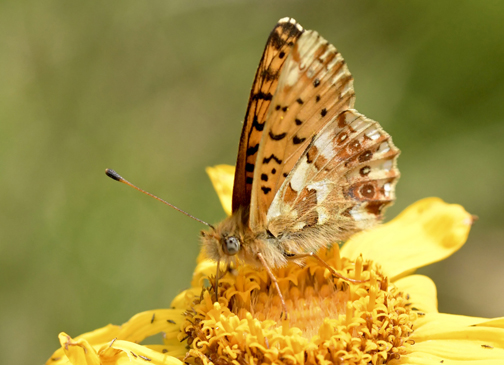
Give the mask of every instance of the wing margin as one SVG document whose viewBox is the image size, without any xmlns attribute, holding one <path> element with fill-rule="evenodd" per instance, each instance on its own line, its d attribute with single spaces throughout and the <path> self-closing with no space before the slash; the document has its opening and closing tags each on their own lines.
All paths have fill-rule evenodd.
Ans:
<svg viewBox="0 0 504 365">
<path fill-rule="evenodd" d="M 239 144 L 233 190 L 232 207 L 233 213 L 241 208 L 248 209 L 250 203 L 257 153 L 266 121 L 266 115 L 278 85 L 278 79 L 285 62 L 293 47 L 304 30 L 293 18 L 281 18 L 271 32 L 266 44 L 260 63 L 256 72 L 250 95 Z"/>
</svg>

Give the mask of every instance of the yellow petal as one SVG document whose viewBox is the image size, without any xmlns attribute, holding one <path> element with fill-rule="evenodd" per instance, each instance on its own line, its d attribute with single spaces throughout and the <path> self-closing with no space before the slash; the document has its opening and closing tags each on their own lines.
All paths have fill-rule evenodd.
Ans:
<svg viewBox="0 0 504 365">
<path fill-rule="evenodd" d="M 92 344 L 96 344 L 109 341 L 112 338 L 116 337 L 120 330 L 120 326 L 110 324 L 108 325 L 93 331 L 85 333 L 75 338 L 76 340 L 81 339 L 85 339 Z"/>
<path fill-rule="evenodd" d="M 82 338 L 73 340 L 68 334 L 62 332 L 58 335 L 60 343 L 66 356 L 71 364 L 78 365 L 99 365 L 101 364 L 99 356 L 96 350 L 90 345 L 88 341 Z"/>
<path fill-rule="evenodd" d="M 404 363 L 411 364 L 439 364 L 441 360 L 451 360 L 463 362 L 475 361 L 474 364 L 504 364 L 504 329 L 492 327 L 480 327 L 472 325 L 486 320 L 481 318 L 435 313 L 429 313 L 415 321 L 418 325 L 410 338 L 416 342 L 411 348 L 413 352 L 405 357 Z"/>
<path fill-rule="evenodd" d="M 191 287 L 202 287 L 202 280 L 216 274 L 216 262 L 211 260 L 205 259 L 199 259 L 199 257 L 204 257 L 204 250 L 202 249 L 198 258 L 198 263 L 194 271 L 193 276 L 191 283 Z"/>
<path fill-rule="evenodd" d="M 502 365 L 504 360 L 502 350 L 488 349 L 472 343 L 466 346 L 464 343 L 450 343 L 447 341 L 444 343 L 433 342 L 430 346 L 414 345 L 415 352 L 403 357 L 400 362 L 390 363 L 393 364 L 421 365 L 440 365 L 444 364 L 459 365 Z M 455 358 L 452 355 L 459 352 L 460 356 Z"/>
<path fill-rule="evenodd" d="M 184 358 L 187 353 L 187 349 L 184 344 L 182 344 L 177 340 L 176 339 L 177 344 L 175 345 L 170 346 L 162 345 L 146 345 L 144 346 L 148 348 L 160 353 L 165 353 L 165 351 L 169 351 L 166 354 L 170 357 L 180 358 Z M 172 361 L 172 359 L 169 360 Z"/>
<path fill-rule="evenodd" d="M 438 339 L 479 339 L 483 341 L 494 341 L 504 349 L 504 329 L 495 327 L 476 326 L 476 324 L 488 321 L 489 320 L 484 318 L 440 313 L 428 313 L 424 316 L 416 320 L 416 329 L 412 337 L 416 342 L 427 341 Z"/>
<path fill-rule="evenodd" d="M 385 273 L 393 280 L 413 271 L 418 268 L 443 259 L 449 256 L 460 248 L 466 241 L 473 220 L 471 215 L 464 210 L 460 205 L 444 203 L 440 198 L 426 198 L 411 205 L 392 221 L 374 229 L 354 235 L 341 249 L 341 255 L 355 260 L 361 253 L 365 259 L 371 259 L 381 265 Z"/>
<path fill-rule="evenodd" d="M 491 327 L 504 328 L 504 317 L 499 317 L 501 318 L 496 318 L 479 323 L 473 325 L 475 326 Z"/>
<path fill-rule="evenodd" d="M 422 312 L 437 312 L 437 291 L 434 282 L 428 277 L 421 275 L 412 275 L 400 279 L 393 283 L 403 292 L 409 294 L 412 307 L 417 309 Z"/>
<path fill-rule="evenodd" d="M 165 333 L 165 342 L 169 343 L 171 338 L 175 338 L 184 322 L 185 318 L 182 310 L 166 309 L 161 309 L 139 313 L 131 318 L 128 322 L 120 326 L 109 325 L 98 330 L 85 334 L 73 339 L 65 333 L 61 333 L 59 337 L 62 348 L 54 353 L 47 363 L 53 365 L 57 364 L 94 365 L 105 363 L 115 364 L 126 363 L 143 363 L 147 361 L 154 364 L 183 364 L 180 360 L 173 357 L 180 355 L 179 348 L 167 345 L 153 348 L 138 345 L 143 339 L 161 332 Z"/>
<path fill-rule="evenodd" d="M 183 311 L 175 309 L 160 309 L 156 310 L 147 311 L 134 315 L 129 321 L 122 325 L 117 337 L 119 339 L 139 343 L 146 338 L 161 332 L 165 332 L 167 334 L 172 332 L 177 333 L 180 329 L 180 323 L 182 323 L 184 319 Z M 171 323 L 173 320 L 175 324 Z"/>
<path fill-rule="evenodd" d="M 75 341 L 86 340 L 86 342 L 92 346 L 98 346 L 103 343 L 111 341 L 111 339 L 115 338 L 119 332 L 121 326 L 112 325 L 110 324 L 106 326 L 101 328 L 81 335 L 72 340 L 69 336 L 68 339 L 66 333 L 61 333 L 59 336 L 61 342 L 63 338 L 63 343 L 64 343 L 70 338 L 70 340 Z M 65 354 L 65 346 L 63 345 L 60 349 L 56 350 L 46 364 L 56 365 L 69 363 L 67 358 Z"/>
<path fill-rule="evenodd" d="M 226 214 L 231 215 L 232 211 L 232 196 L 234 179 L 234 175 L 235 167 L 230 165 L 218 165 L 214 167 L 207 167 L 206 170 L 217 193 Z"/>
<path fill-rule="evenodd" d="M 182 365 L 183 362 L 167 353 L 162 353 L 162 351 L 156 351 L 149 347 L 126 341 L 117 340 L 110 346 L 105 347 L 101 352 L 101 356 L 104 361 L 102 363 L 131 364 L 142 364 L 140 365 L 151 364 Z M 163 346 L 158 347 L 163 349 Z"/>
<path fill-rule="evenodd" d="M 183 309 L 184 311 L 187 307 L 187 304 L 191 302 L 194 298 L 199 296 L 201 293 L 202 289 L 200 285 L 199 287 L 193 287 L 189 289 L 182 292 L 175 297 L 172 302 L 171 305 L 172 308 Z"/>
</svg>

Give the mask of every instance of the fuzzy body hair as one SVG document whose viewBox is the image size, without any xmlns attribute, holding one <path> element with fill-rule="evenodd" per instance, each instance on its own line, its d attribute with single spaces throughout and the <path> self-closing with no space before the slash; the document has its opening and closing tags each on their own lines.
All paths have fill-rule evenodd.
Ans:
<svg viewBox="0 0 504 365">
<path fill-rule="evenodd" d="M 263 266 L 256 254 L 261 253 L 269 267 L 278 268 L 286 265 L 290 258 L 290 254 L 298 254 L 317 251 L 323 247 L 327 247 L 337 242 L 342 241 L 358 230 L 352 219 L 342 220 L 340 215 L 334 216 L 324 225 L 305 226 L 300 231 L 292 228 L 299 220 L 288 219 L 285 215 L 272 220 L 267 227 L 256 230 L 252 230 L 248 225 L 248 215 L 245 209 L 240 209 L 220 223 L 213 229 L 202 232 L 202 243 L 207 257 L 215 261 L 221 261 L 226 264 L 233 262 L 236 264 L 243 263 L 256 267 Z M 224 248 L 226 237 L 235 236 L 241 243 L 239 252 L 234 256 L 226 254 Z M 296 260 L 297 264 L 302 264 L 303 260 Z M 281 231 L 277 229 L 283 227 Z"/>
<path fill-rule="evenodd" d="M 217 261 L 222 261 L 226 264 L 233 262 L 238 263 L 237 261 L 257 267 L 263 267 L 261 262 L 256 255 L 260 252 L 270 267 L 281 267 L 287 263 L 279 240 L 272 236 L 268 236 L 263 230 L 259 232 L 252 231 L 248 225 L 248 214 L 245 209 L 240 208 L 229 217 L 220 223 L 213 229 L 202 232 L 202 241 L 203 247 L 208 258 Z M 233 256 L 226 254 L 223 247 L 225 244 L 225 239 L 231 236 L 236 237 L 240 242 L 240 249 L 238 253 Z"/>
</svg>

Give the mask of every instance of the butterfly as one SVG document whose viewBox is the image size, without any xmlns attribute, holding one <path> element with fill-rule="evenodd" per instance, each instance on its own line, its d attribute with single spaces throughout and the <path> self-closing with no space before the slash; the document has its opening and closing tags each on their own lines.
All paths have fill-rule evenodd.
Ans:
<svg viewBox="0 0 504 365">
<path fill-rule="evenodd" d="M 106 169 L 106 174 L 113 179 L 126 184 L 168 205 L 211 228 L 202 232 L 202 243 L 207 257 L 218 262 L 215 280 L 215 300 L 218 300 L 220 265 L 221 261 L 229 267 L 243 263 L 265 269 L 276 288 L 286 316 L 287 308 L 272 268 L 279 268 L 292 261 L 302 264 L 302 260 L 308 257 L 315 258 L 334 275 L 347 281 L 357 283 L 361 281 L 344 277 L 317 255 L 318 250 L 347 239 L 356 232 L 370 228 L 382 219 L 384 209 L 395 200 L 395 186 L 399 177 L 396 161 L 400 152 L 394 145 L 391 138 L 376 121 L 371 120 L 353 109 L 355 98 L 352 77 L 340 53 L 314 30 L 304 30 L 293 18 L 282 18 L 276 25 L 270 34 L 254 79 L 239 144 L 232 199 L 232 215 L 214 227 L 165 201 L 135 186 L 111 169 Z"/>
<path fill-rule="evenodd" d="M 265 269 L 276 287 L 286 313 L 286 307 L 279 286 L 271 269 L 281 267 L 293 260 L 299 263 L 308 256 L 316 258 L 335 275 L 344 278 L 316 254 L 317 250 L 345 240 L 354 233 L 372 227 L 382 218 L 384 209 L 395 200 L 395 186 L 400 175 L 395 163 L 400 151 L 395 147 L 390 136 L 376 122 L 353 110 L 355 98 L 352 77 L 340 53 L 314 30 L 304 30 L 293 18 L 283 18 L 276 24 L 267 41 L 252 87 L 240 140 L 235 173 L 232 201 L 232 215 L 216 226 L 202 232 L 203 247 L 207 256 L 218 262 L 215 289 L 217 301 L 219 264 L 244 263 Z"/>
</svg>

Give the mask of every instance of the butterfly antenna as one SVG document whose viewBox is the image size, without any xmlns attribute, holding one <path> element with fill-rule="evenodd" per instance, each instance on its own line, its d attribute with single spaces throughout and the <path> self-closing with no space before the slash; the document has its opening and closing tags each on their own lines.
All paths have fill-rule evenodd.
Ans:
<svg viewBox="0 0 504 365">
<path fill-rule="evenodd" d="M 210 224 L 198 218 L 197 218 L 181 209 L 152 194 L 139 188 L 131 183 L 125 179 L 112 169 L 106 169 L 105 171 L 106 175 L 115 180 L 125 184 L 163 203 L 182 213 L 191 218 L 199 222 L 204 224 L 213 229 L 215 228 Z"/>
</svg>

